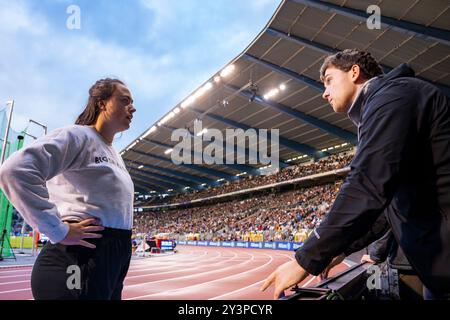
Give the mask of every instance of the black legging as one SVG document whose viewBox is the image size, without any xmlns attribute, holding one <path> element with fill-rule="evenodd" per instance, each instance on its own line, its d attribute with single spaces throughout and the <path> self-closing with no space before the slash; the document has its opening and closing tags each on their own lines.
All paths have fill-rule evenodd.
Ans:
<svg viewBox="0 0 450 320">
<path fill-rule="evenodd" d="M 131 257 L 131 231 L 116 229 L 106 228 L 100 232 L 104 237 L 97 239 L 87 239 L 85 240 L 96 245 L 95 249 L 79 246 L 69 246 L 47 242 L 37 258 L 32 271 L 31 282 L 33 297 L 37 300 L 111 300 L 120 300 L 123 287 L 123 282 L 127 273 Z M 80 271 L 80 289 L 75 288 L 78 281 L 74 280 L 75 274 L 74 269 L 69 269 L 70 266 L 78 266 Z"/>
</svg>

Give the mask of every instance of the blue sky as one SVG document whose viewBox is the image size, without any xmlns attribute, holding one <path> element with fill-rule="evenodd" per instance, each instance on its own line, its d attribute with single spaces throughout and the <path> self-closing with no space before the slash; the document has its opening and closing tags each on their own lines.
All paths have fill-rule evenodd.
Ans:
<svg viewBox="0 0 450 320">
<path fill-rule="evenodd" d="M 117 77 L 125 81 L 133 93 L 137 111 L 130 129 L 115 139 L 114 146 L 120 151 L 215 73 L 243 51 L 264 27 L 279 5 L 279 0 L 80 0 L 0 0 L 0 106 L 4 106 L 6 101 L 12 99 L 16 101 L 12 124 L 15 130 L 22 130 L 30 119 L 46 124 L 50 130 L 73 123 L 84 107 L 89 87 L 100 77 Z M 66 27 L 66 22 L 70 15 L 66 11 L 69 5 L 76 5 L 80 8 L 81 30 L 71 30 Z M 38 136 L 42 134 L 40 128 L 31 126 L 30 132 Z"/>
</svg>

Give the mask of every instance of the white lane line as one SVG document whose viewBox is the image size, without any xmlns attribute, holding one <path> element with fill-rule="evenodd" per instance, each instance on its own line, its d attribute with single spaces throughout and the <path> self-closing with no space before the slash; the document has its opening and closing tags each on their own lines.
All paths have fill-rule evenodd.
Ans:
<svg viewBox="0 0 450 320">
<path fill-rule="evenodd" d="M 242 288 L 226 293 L 212 298 L 207 299 L 210 300 L 212 300 L 219 299 L 226 296 L 240 292 L 252 287 L 265 281 L 265 279 L 259 281 Z M 291 256 L 287 256 L 289 255 L 285 254 L 278 253 L 277 256 L 283 256 L 288 258 L 292 260 L 296 260 Z"/>
<path fill-rule="evenodd" d="M 280 256 L 284 256 L 290 259 L 291 260 L 295 260 L 295 258 L 286 254 L 277 254 Z"/>
<path fill-rule="evenodd" d="M 125 280 L 137 278 L 146 277 L 153 275 L 157 275 L 175 273 L 180 273 L 180 268 L 182 268 L 181 272 L 182 271 L 191 270 L 197 270 L 201 267 L 200 266 L 196 266 L 191 268 L 187 268 L 182 264 L 177 264 L 172 266 L 175 270 L 168 271 L 164 272 L 159 272 L 156 274 L 147 274 L 131 276 L 126 276 Z M 234 254 L 234 256 L 226 260 L 222 259 L 215 263 L 206 265 L 204 267 L 208 268 L 215 265 L 224 263 L 234 259 L 237 255 L 238 254 Z M 157 268 L 156 270 L 160 269 L 161 268 Z M 154 268 L 151 270 L 155 270 Z M 220 257 L 215 257 L 218 258 Z"/>
<path fill-rule="evenodd" d="M 0 276 L 4 274 L 6 274 L 21 272 L 26 272 L 31 273 L 32 270 L 30 269 L 26 270 L 16 270 L 4 271 L 0 271 Z"/>
<path fill-rule="evenodd" d="M 192 251 L 194 250 L 188 251 L 184 251 L 180 250 L 175 254 L 178 256 L 188 257 L 198 255 L 198 253 L 202 253 L 203 251 L 198 250 Z M 132 257 L 133 261 L 139 262 L 144 261 L 148 258 L 150 258 L 150 256 L 145 256 L 147 257 L 142 256 L 138 256 L 136 252 Z M 161 259 L 167 259 L 173 257 L 175 253 L 173 254 L 160 256 Z M 154 255 L 153 257 L 158 257 Z"/>
<path fill-rule="evenodd" d="M 343 262 L 347 267 L 351 267 L 356 264 L 357 263 L 355 263 L 350 260 L 345 259 Z M 353 263 L 348 263 L 351 262 Z"/>
<path fill-rule="evenodd" d="M 247 289 L 261 283 L 265 281 L 265 279 L 264 279 L 260 281 L 259 281 L 245 287 L 229 292 L 212 298 L 207 299 L 209 300 L 213 300 L 222 298 L 222 297 L 230 295 Z"/>
<path fill-rule="evenodd" d="M 12 282 L 0 283 L 0 285 L 16 284 L 21 283 L 30 282 L 30 280 L 24 280 L 22 281 L 16 281 Z M 23 275 L 3 276 L 6 277 L 10 278 L 13 277 L 17 277 L 31 275 L 28 273 L 24 275 Z M 130 277 L 127 277 L 127 279 L 137 277 L 141 277 L 139 276 Z M 24 271 L 22 270 L 15 270 L 15 272 L 20 271 Z M 215 257 L 214 258 L 220 257 L 220 255 L 223 253 L 220 253 L 219 256 Z M 234 254 L 233 258 L 237 256 L 237 254 Z M 160 274 L 165 274 L 163 273 L 157 273 Z M 193 269 L 197 269 L 195 268 L 190 268 Z M 207 260 L 212 260 L 210 259 L 209 259 Z M 179 272 L 179 270 L 176 271 Z M 148 276 L 146 275 L 145 275 L 143 276 Z M 1 278 L 3 278 L 4 277 L 0 277 Z M 231 260 L 230 258 L 229 260 Z M 6 272 L 8 272 L 7 270 Z M 9 272 L 11 272 L 10 270 Z M 173 272 L 175 272 L 174 270 Z"/>
<path fill-rule="evenodd" d="M 240 289 L 229 292 L 216 297 L 210 298 L 207 300 L 212 300 L 219 299 L 224 297 L 238 292 L 243 291 L 256 285 L 261 283 L 265 281 L 265 279 L 262 280 L 247 286 Z M 309 281 L 302 286 L 302 287 L 306 287 L 308 285 L 317 277 L 315 276 L 313 276 Z M 292 260 L 294 260 L 296 259 L 292 257 L 285 254 L 278 254 L 278 256 L 284 256 Z"/>
<path fill-rule="evenodd" d="M 188 267 L 192 265 L 196 265 L 223 257 L 221 253 L 219 253 L 219 255 L 203 260 L 188 262 L 188 263 L 181 261 L 168 262 L 163 265 L 153 265 L 150 261 L 146 266 L 142 266 L 138 268 L 134 268 L 133 270 L 129 270 L 128 273 L 133 272 L 147 271 L 156 270 L 163 268 L 174 267 L 174 268 L 178 267 L 179 269 L 180 265 Z M 153 267 L 148 268 L 150 264 Z"/>
<path fill-rule="evenodd" d="M 35 264 L 29 264 L 25 265 L 16 265 L 4 266 L 0 266 L 0 271 L 2 271 L 6 269 L 11 269 L 20 268 L 27 267 L 31 267 Z"/>
<path fill-rule="evenodd" d="M 16 284 L 19 283 L 26 283 L 24 282 L 30 283 L 30 280 L 24 280 L 22 281 L 8 282 L 4 283 L 0 283 L 0 285 Z"/>
<path fill-rule="evenodd" d="M 211 298 L 209 299 L 216 299 L 219 297 L 228 295 L 245 290 L 246 289 L 264 281 L 265 280 L 260 280 L 262 281 L 257 282 L 245 287 L 225 294 L 217 297 Z M 3 271 L 1 269 L 7 269 L 11 269 L 11 267 L 2 267 L 0 270 L 1 273 L 20 272 L 26 271 L 24 270 L 13 270 Z M 25 289 L 21 289 L 5 291 L 1 291 L 0 293 L 10 293 L 14 292 L 27 291 L 31 288 L 27 288 Z M 13 284 L 20 283 L 29 282 L 29 280 L 25 280 L 23 281 L 19 281 L 3 283 L 0 283 L 0 285 Z M 29 275 L 28 273 L 24 275 L 6 276 L 0 278 L 11 277 L 17 277 Z M 234 276 L 234 275 L 228 277 L 222 278 L 207 282 L 206 283 L 213 282 Z M 285 254 L 277 254 L 283 256 L 293 260 L 295 259 Z M 308 285 L 312 281 L 317 277 L 314 277 L 308 281 L 304 286 Z M 31 267 L 34 265 L 22 265 L 19 267 Z M 208 251 L 203 251 L 201 255 L 206 255 Z M 230 260 L 238 255 L 234 252 L 233 253 L 234 255 Z M 348 267 L 352 266 L 344 261 L 344 262 Z M 221 264 L 226 261 L 222 261 L 215 264 Z M 193 286 L 203 285 L 205 283 L 202 283 Z M 253 271 L 262 267 L 262 266 L 255 269 L 249 271 Z M 224 270 L 225 269 L 213 270 L 216 271 Z M 131 299 L 135 299 L 140 297 L 129 298 Z M 179 290 L 184 288 L 176 289 L 174 290 Z M 138 261 L 141 262 L 144 264 L 144 261 Z M 243 274 L 242 272 L 238 275 Z M 194 252 L 193 250 L 189 252 Z M 212 260 L 211 258 L 207 260 Z M 136 286 L 135 284 L 131 286 Z M 33 298 L 29 300 L 34 300 Z M 248 262 L 250 261 L 245 261 Z M 15 266 L 18 267 L 20 266 Z M 235 267 L 237 266 L 232 266 Z M 170 280 L 172 279 L 167 279 Z M 125 286 L 128 287 L 130 286 Z"/>
<path fill-rule="evenodd" d="M 31 276 L 31 274 L 29 273 L 21 275 L 19 275 L 2 276 L 0 276 L 0 279 L 8 278 L 19 277 Z"/>
<path fill-rule="evenodd" d="M 0 278 L 10 278 L 30 276 L 32 275 L 29 273 L 21 275 L 20 275 L 0 276 Z M 16 281 L 12 282 L 0 283 L 0 285 L 13 284 L 28 282 L 30 282 L 30 280 L 24 280 L 22 281 Z M 127 279 L 138 277 L 147 276 L 149 275 L 141 275 L 139 276 L 135 276 L 127 277 Z M 179 272 L 179 270 L 175 271 L 171 271 L 174 272 Z M 160 274 L 165 274 L 163 273 L 157 273 Z M 233 257 L 234 257 L 237 255 L 235 254 Z M 217 257 L 213 257 L 215 258 L 219 257 L 218 255 Z M 190 268 L 193 269 L 197 269 L 195 268 Z M 166 272 L 169 273 L 171 272 Z M 16 271 L 18 271 L 17 269 Z"/>
<path fill-rule="evenodd" d="M 143 267 L 150 265 L 160 266 L 165 267 L 165 266 L 173 264 L 173 263 L 188 264 L 198 263 L 200 257 L 201 259 L 204 255 L 206 259 L 200 261 L 208 261 L 218 257 L 222 257 L 224 255 L 219 252 L 216 251 L 212 252 L 216 254 L 217 255 L 213 256 L 206 257 L 210 252 L 205 251 L 204 254 L 198 257 L 189 257 L 188 256 L 189 260 L 185 260 L 179 259 L 180 257 L 179 256 L 174 258 L 174 259 L 163 261 L 158 261 L 150 259 L 143 263 L 138 266 L 134 266 L 134 269 Z"/>
<path fill-rule="evenodd" d="M 141 259 L 145 259 L 145 261 L 139 261 L 139 263 L 135 263 L 133 259 L 131 266 L 130 264 L 130 269 L 138 268 L 149 264 L 162 265 L 166 264 L 171 263 L 174 261 L 177 261 L 189 263 L 190 262 L 208 258 L 207 254 L 201 254 L 203 255 L 191 256 L 183 256 L 185 257 L 180 256 L 174 257 L 172 255 L 172 259 L 171 259 L 153 258 L 147 257 Z"/>
<path fill-rule="evenodd" d="M 144 298 L 157 295 L 162 295 L 166 294 L 175 293 L 196 287 L 202 286 L 206 284 L 217 282 L 226 279 L 238 276 L 242 276 L 244 274 L 251 272 L 253 272 L 259 269 L 263 268 L 269 264 L 273 261 L 273 257 L 264 253 L 263 254 L 263 255 L 267 256 L 271 259 L 270 260 L 264 264 L 256 268 L 247 271 L 216 279 L 209 281 L 203 282 L 199 284 L 192 285 L 180 288 L 169 290 L 164 291 L 157 293 L 150 294 L 126 299 L 127 300 L 132 300 Z M 248 262 L 252 262 L 255 258 L 253 254 L 252 257 Z M 234 269 L 237 266 L 233 266 Z"/>
<path fill-rule="evenodd" d="M 188 268 L 182 264 L 171 265 L 170 268 L 175 270 L 171 270 L 166 272 L 158 272 L 157 275 L 161 274 L 172 273 L 189 270 L 197 270 L 203 267 L 204 268 L 209 268 L 213 266 L 225 264 L 223 263 L 233 260 L 234 262 L 239 261 L 248 261 L 248 259 L 235 259 L 237 255 L 238 254 L 233 254 L 235 255 L 227 259 L 222 259 L 216 262 L 204 265 L 199 265 Z M 143 275 L 129 276 L 127 275 L 126 279 L 129 279 L 143 277 L 148 276 L 149 274 L 145 274 Z M 161 270 L 161 268 L 153 268 L 150 270 Z M 155 275 L 156 273 L 155 274 L 151 274 L 149 275 Z"/>
<path fill-rule="evenodd" d="M 31 291 L 31 288 L 28 288 L 24 289 L 20 289 L 5 291 L 0 291 L 0 294 L 11 293 L 16 292 L 27 291 Z"/>
<path fill-rule="evenodd" d="M 130 285 L 125 286 L 124 288 L 126 288 L 144 286 L 151 284 L 170 281 L 175 280 L 189 278 L 194 278 L 202 277 L 206 274 L 221 272 L 225 270 L 231 269 L 248 263 L 254 259 L 254 257 L 251 258 L 253 259 L 251 259 L 239 264 L 231 266 L 213 270 L 196 274 L 191 274 L 184 276 L 177 277 L 173 278 L 158 280 Z"/>
<path fill-rule="evenodd" d="M 154 263 L 166 263 L 175 260 L 179 261 L 183 259 L 184 260 L 193 259 L 197 259 L 208 254 L 208 251 L 203 251 L 202 254 L 189 255 L 177 253 L 176 257 L 175 254 L 169 256 L 159 257 L 140 257 L 132 258 L 132 262 L 131 267 L 147 264 L 150 260 Z M 200 251 L 195 251 L 198 252 Z"/>
<path fill-rule="evenodd" d="M 181 272 L 182 271 L 189 270 L 195 270 L 201 267 L 201 266 L 193 264 L 192 263 L 193 267 L 189 268 L 186 268 L 186 265 L 182 263 L 172 263 L 171 265 L 167 266 L 160 266 L 155 268 L 143 269 L 138 271 L 144 271 L 161 270 L 161 268 L 168 269 L 169 269 L 169 271 L 161 272 L 156 273 L 159 274 L 178 273 L 180 272 L 180 268 L 182 268 Z M 151 275 L 155 275 L 154 273 L 150 273 L 138 275 L 130 276 L 129 277 L 128 273 L 125 280 L 130 279 L 138 278 L 142 277 L 146 277 Z M 217 262 L 212 265 L 214 265 L 220 263 L 224 261 L 223 259 L 222 259 Z M 226 261 L 233 259 L 236 255 L 236 253 L 233 257 L 227 260 Z M 219 256 L 213 258 L 216 260 L 221 257 Z M 214 260 L 212 259 L 207 259 L 210 260 Z M 170 269 L 174 269 L 175 270 L 170 270 Z"/>
<path fill-rule="evenodd" d="M 16 281 L 12 282 L 0 283 L 0 287 L 2 285 L 8 285 L 22 283 L 28 283 L 31 281 L 29 280 L 24 280 L 22 281 Z M 159 274 L 163 274 L 170 273 L 179 272 L 179 270 L 180 269 L 169 272 L 158 273 L 159 276 Z M 235 255 L 230 259 L 221 261 L 220 263 L 223 263 L 228 261 L 237 256 L 237 254 L 233 254 Z M 134 278 L 136 277 L 149 276 L 147 275 L 143 275 L 139 276 L 135 276 L 127 277 L 126 279 Z M 189 269 L 185 269 L 182 271 L 187 270 L 194 270 L 198 268 L 191 268 Z M 218 263 L 217 263 L 213 265 L 220 264 Z M 212 266 L 211 264 L 210 266 Z M 174 266 L 176 267 L 178 266 Z M 178 267 L 179 268 L 179 265 Z"/>
<path fill-rule="evenodd" d="M 306 287 L 307 286 L 313 281 L 317 278 L 317 276 L 313 276 L 312 278 L 303 285 L 302 284 L 302 288 Z"/>
</svg>

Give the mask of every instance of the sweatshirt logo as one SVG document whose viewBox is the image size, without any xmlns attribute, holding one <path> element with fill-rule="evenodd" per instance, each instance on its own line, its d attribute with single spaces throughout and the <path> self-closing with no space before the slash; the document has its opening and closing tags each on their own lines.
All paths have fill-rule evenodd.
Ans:
<svg viewBox="0 0 450 320">
<path fill-rule="evenodd" d="M 115 160 L 107 156 L 96 156 L 95 155 L 94 160 L 96 164 L 105 163 L 110 163 L 126 171 L 125 167 L 121 164 Z"/>
</svg>

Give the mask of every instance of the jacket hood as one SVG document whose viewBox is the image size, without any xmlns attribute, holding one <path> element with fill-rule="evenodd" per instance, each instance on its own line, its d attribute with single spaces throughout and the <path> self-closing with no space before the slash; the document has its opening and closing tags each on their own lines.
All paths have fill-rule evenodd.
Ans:
<svg viewBox="0 0 450 320">
<path fill-rule="evenodd" d="M 397 78 L 404 77 L 412 77 L 416 76 L 414 70 L 405 63 L 403 63 L 392 70 L 383 76 L 382 76 L 378 79 L 382 80 L 387 81 Z"/>
<path fill-rule="evenodd" d="M 358 95 L 352 105 L 349 109 L 348 114 L 349 119 L 358 127 L 358 138 L 359 136 L 359 128 L 361 120 L 362 111 L 362 107 L 367 97 L 381 88 L 388 82 L 392 80 L 397 78 L 408 77 L 415 77 L 415 71 L 405 63 L 403 63 L 390 71 L 386 74 L 370 79 L 365 86 Z"/>
</svg>

